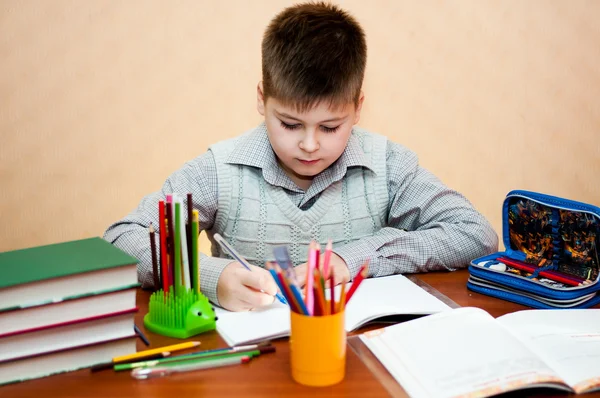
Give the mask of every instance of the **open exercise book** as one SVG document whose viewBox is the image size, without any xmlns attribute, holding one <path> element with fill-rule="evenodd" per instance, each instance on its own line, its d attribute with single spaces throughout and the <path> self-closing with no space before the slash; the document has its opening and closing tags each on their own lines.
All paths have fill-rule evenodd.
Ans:
<svg viewBox="0 0 600 398">
<path fill-rule="evenodd" d="M 397 315 L 425 315 L 449 310 L 450 307 L 412 282 L 402 275 L 395 275 L 386 277 L 365 279 L 356 291 L 346 308 L 345 321 L 346 330 L 351 331 L 369 322 L 383 317 Z M 288 336 L 290 331 L 290 311 L 288 306 L 277 301 L 270 306 L 249 312 L 232 312 L 216 307 L 217 318 L 217 331 L 230 346 L 255 343 L 262 341 Z M 335 290 L 339 298 L 339 285 Z"/>
<path fill-rule="evenodd" d="M 360 338 L 411 397 L 485 397 L 509 391 L 537 387 L 553 387 L 577 393 L 582 393 L 600 389 L 600 309 L 544 310 L 524 310 L 502 316 L 495 319 L 482 309 L 466 307 L 456 309 L 365 333 Z"/>
</svg>

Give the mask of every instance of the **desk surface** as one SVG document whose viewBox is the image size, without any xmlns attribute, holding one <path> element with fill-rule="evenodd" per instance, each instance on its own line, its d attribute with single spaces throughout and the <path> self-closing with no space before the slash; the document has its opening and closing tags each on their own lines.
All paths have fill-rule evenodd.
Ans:
<svg viewBox="0 0 600 398">
<path fill-rule="evenodd" d="M 277 353 L 264 355 L 244 365 L 174 375 L 169 377 L 142 381 L 133 380 L 128 372 L 115 373 L 111 371 L 93 373 L 83 370 L 1 387 L 0 396 L 7 397 L 88 397 L 176 397 L 180 396 L 207 397 L 235 396 L 254 397 L 280 396 L 317 398 L 323 396 L 372 397 L 406 396 L 403 391 L 379 363 L 368 358 L 369 352 L 353 342 L 347 352 L 347 368 L 345 380 L 338 385 L 322 388 L 310 388 L 295 384 L 289 370 L 289 348 L 286 340 L 275 342 Z M 483 308 L 495 317 L 527 307 L 474 293 L 466 289 L 467 270 L 452 272 L 438 272 L 409 276 L 417 283 L 450 304 L 455 303 L 459 306 L 471 306 Z M 228 346 L 215 331 L 198 336 L 202 349 L 222 348 Z M 147 312 L 148 292 L 139 289 L 137 299 L 140 310 L 136 317 L 136 324 L 143 329 L 143 315 Z M 146 332 L 153 348 L 176 343 L 181 341 Z M 567 394 L 548 389 L 540 390 L 535 389 L 535 396 L 566 396 Z M 148 349 L 139 340 L 137 350 Z M 584 395 L 588 397 L 600 397 L 600 393 Z M 505 394 L 504 397 L 523 396 L 522 392 L 516 395 Z"/>
</svg>

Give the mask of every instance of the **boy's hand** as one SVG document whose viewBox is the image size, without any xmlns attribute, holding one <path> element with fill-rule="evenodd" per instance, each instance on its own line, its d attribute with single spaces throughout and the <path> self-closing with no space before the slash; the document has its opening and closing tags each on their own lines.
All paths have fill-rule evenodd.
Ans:
<svg viewBox="0 0 600 398">
<path fill-rule="evenodd" d="M 278 290 L 277 286 L 270 273 L 266 270 L 257 266 L 251 265 L 252 271 L 249 271 L 237 262 L 232 262 L 223 270 L 219 278 L 217 286 L 217 297 L 221 306 L 231 311 L 246 311 L 272 304 L 275 295 Z"/>
<path fill-rule="evenodd" d="M 330 273 L 333 268 L 334 276 L 334 285 L 348 282 L 350 279 L 350 273 L 346 263 L 340 256 L 332 252 L 331 255 L 329 265 Z M 294 268 L 298 282 L 300 288 L 306 284 L 307 269 L 308 265 L 307 263 L 303 263 Z M 323 271 L 324 254 L 321 254 L 319 261 L 321 271 Z M 326 286 L 329 287 L 329 278 L 326 281 Z"/>
</svg>

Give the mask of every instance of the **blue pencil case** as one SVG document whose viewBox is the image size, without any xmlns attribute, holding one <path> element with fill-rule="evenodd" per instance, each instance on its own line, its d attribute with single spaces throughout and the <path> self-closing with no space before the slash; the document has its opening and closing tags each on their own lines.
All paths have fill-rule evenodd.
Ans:
<svg viewBox="0 0 600 398">
<path fill-rule="evenodd" d="M 503 204 L 503 240 L 506 250 L 475 259 L 469 264 L 469 278 L 466 286 L 473 291 L 535 308 L 547 309 L 568 308 L 588 308 L 600 303 L 599 260 L 598 245 L 600 241 L 600 208 L 592 205 L 539 193 L 520 190 L 508 192 Z"/>
</svg>

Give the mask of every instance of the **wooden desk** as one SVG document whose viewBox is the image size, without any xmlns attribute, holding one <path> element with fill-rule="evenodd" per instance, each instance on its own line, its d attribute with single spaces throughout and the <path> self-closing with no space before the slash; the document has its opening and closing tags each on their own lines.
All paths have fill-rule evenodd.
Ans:
<svg viewBox="0 0 600 398">
<path fill-rule="evenodd" d="M 369 361 L 368 354 L 353 342 L 347 352 L 347 370 L 345 380 L 338 385 L 322 388 L 308 388 L 295 383 L 291 377 L 287 340 L 275 341 L 277 353 L 260 356 L 247 365 L 179 374 L 168 377 L 143 381 L 134 380 L 128 372 L 115 373 L 110 370 L 91 374 L 87 369 L 6 386 L 0 388 L 0 397 L 62 397 L 66 398 L 93 397 L 141 397 L 145 398 L 160 397 L 222 397 L 233 396 L 256 397 L 345 397 L 375 397 L 406 396 L 403 391 L 378 362 Z M 414 275 L 412 279 L 435 294 L 441 293 L 460 306 L 474 306 L 484 308 L 495 317 L 527 307 L 474 293 L 466 290 L 467 270 L 452 273 L 440 272 Z M 216 331 L 197 336 L 202 342 L 201 349 L 207 349 L 227 347 Z M 136 324 L 143 329 L 143 317 L 147 311 L 148 292 L 139 290 L 137 300 L 140 310 L 136 317 Z M 146 332 L 153 348 L 179 342 L 178 340 Z M 555 390 L 534 390 L 535 396 L 568 396 Z M 138 341 L 137 350 L 147 349 L 142 342 Z M 587 397 L 600 397 L 600 393 L 584 395 Z M 522 392 L 502 397 L 523 396 Z"/>
</svg>

